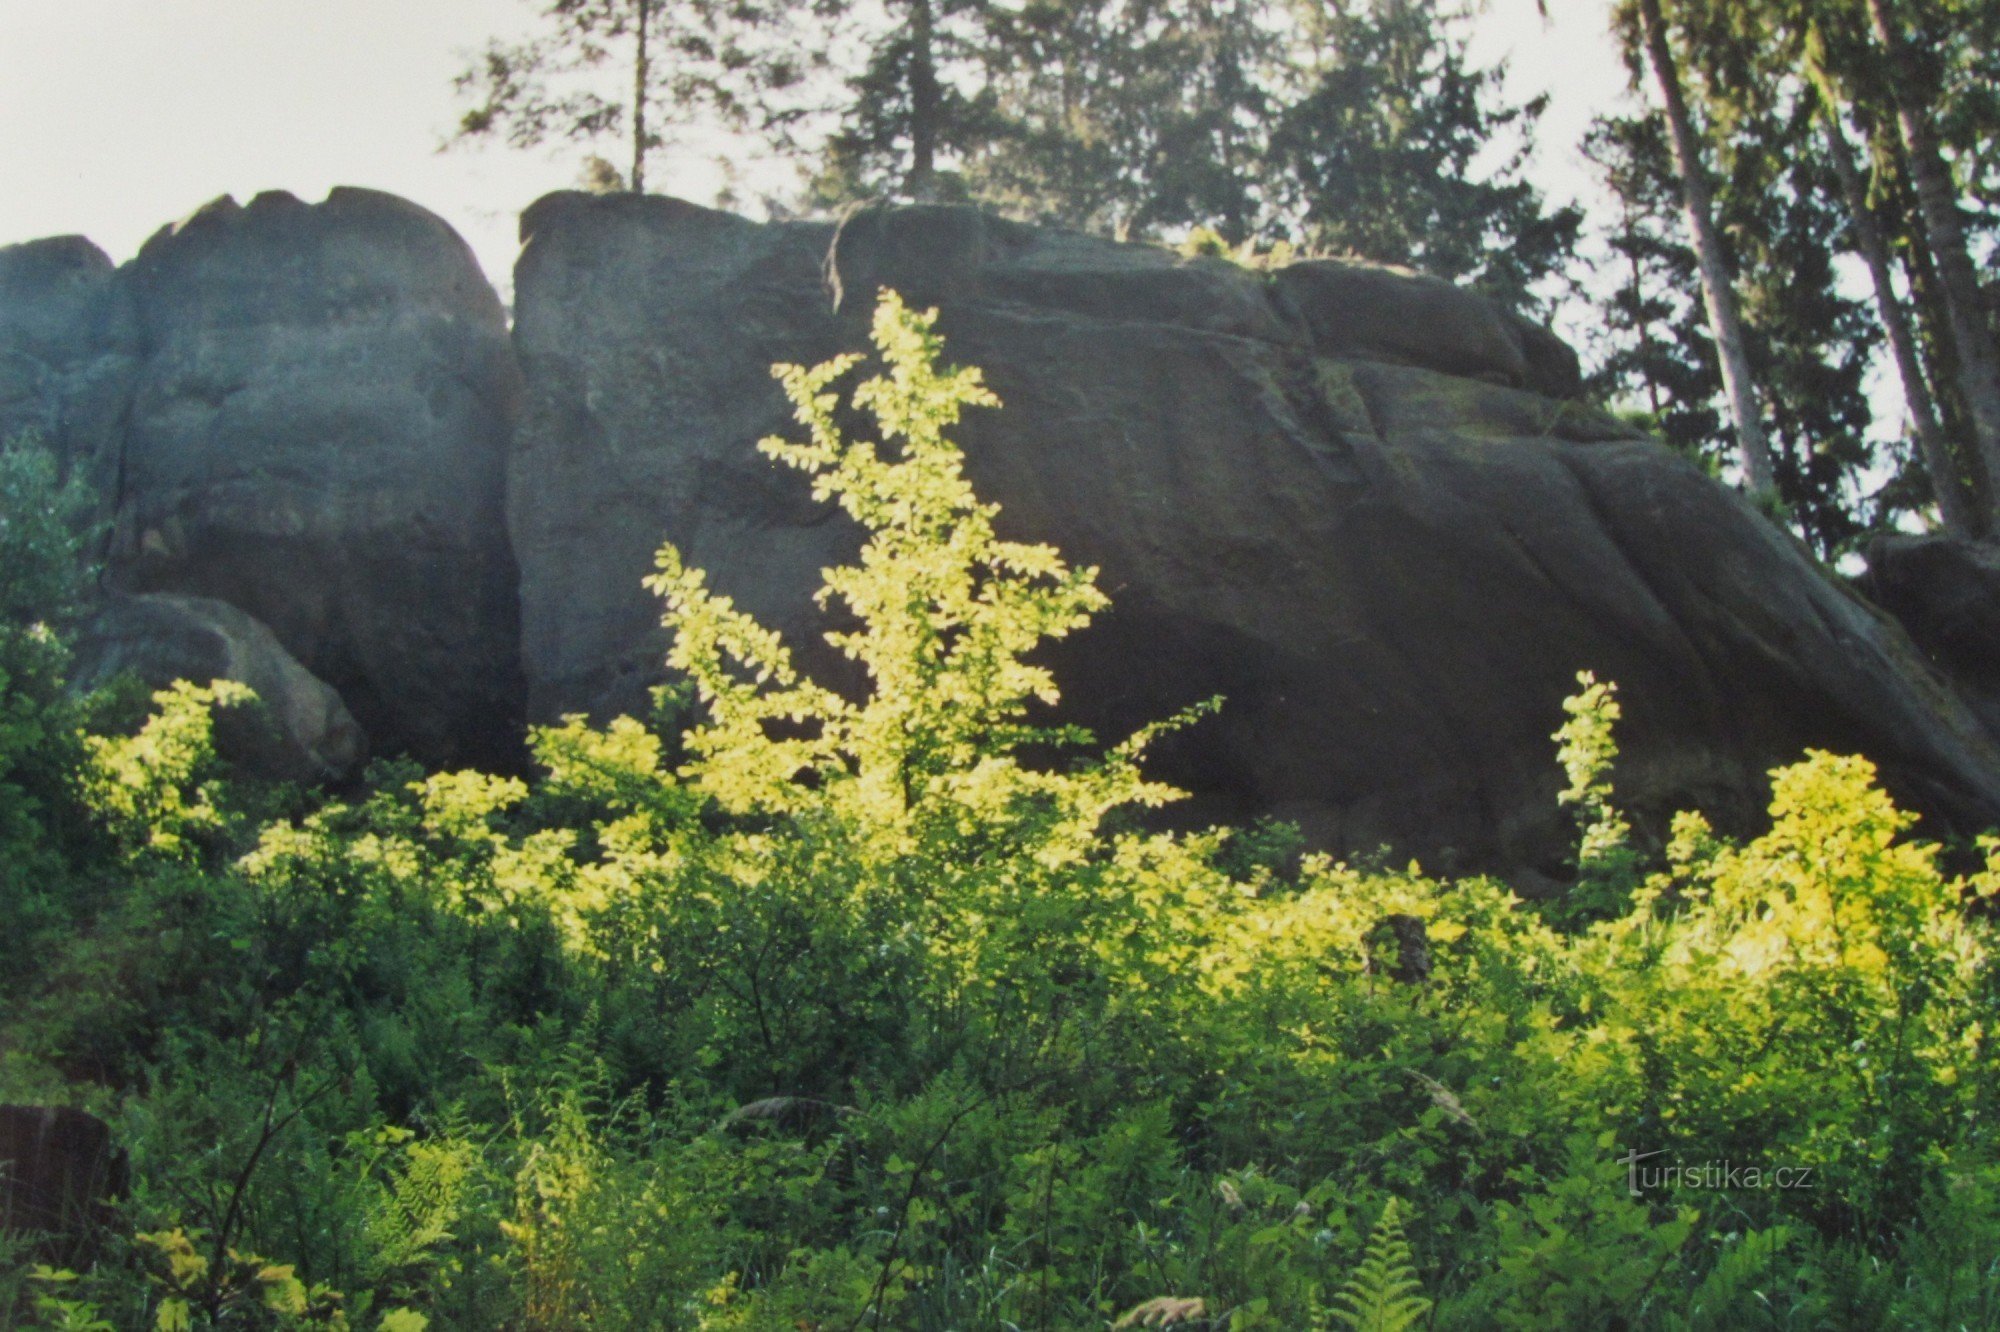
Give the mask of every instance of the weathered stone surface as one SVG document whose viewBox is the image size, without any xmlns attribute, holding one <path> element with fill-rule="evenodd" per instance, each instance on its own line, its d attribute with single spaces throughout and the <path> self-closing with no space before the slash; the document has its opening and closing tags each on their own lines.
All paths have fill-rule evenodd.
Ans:
<svg viewBox="0 0 2000 1332">
<path fill-rule="evenodd" d="M 155 236 L 116 279 L 130 310 L 142 359 L 124 430 L 111 575 L 123 588 L 216 597 L 260 619 L 306 668 L 335 688 L 378 744 L 440 762 L 502 762 L 519 744 L 514 573 L 504 518 L 504 465 L 519 389 L 501 305 L 461 240 L 437 217 L 403 200 L 370 191 L 338 188 L 318 206 L 273 192 L 242 206 L 223 198 Z"/>
<path fill-rule="evenodd" d="M 220 710 L 215 729 L 218 752 L 250 774 L 273 780 L 317 783 L 356 775 L 367 754 L 367 738 L 336 692 L 296 662 L 265 625 L 237 608 L 213 599 L 165 594 L 113 595 L 86 622 L 76 637 L 72 678 L 77 688 L 92 688 L 126 672 L 157 689 L 183 678 L 201 685 L 224 679 L 244 684 L 258 695 L 256 706 Z"/>
<path fill-rule="evenodd" d="M 93 1115 L 67 1107 L 0 1105 L 0 1234 L 32 1233 L 42 1237 L 37 1250 L 43 1261 L 63 1265 L 84 1266 L 101 1232 L 114 1218 L 106 1202 L 124 1197 L 130 1180 L 126 1154 L 115 1145 L 109 1126 Z"/>
<path fill-rule="evenodd" d="M 859 533 L 753 448 L 790 418 L 767 367 L 860 348 L 881 286 L 942 307 L 952 357 L 981 365 L 1007 405 L 964 428 L 974 482 L 1005 506 L 1002 528 L 1100 566 L 1116 610 L 1051 654 L 1075 717 L 1109 736 L 1216 692 L 1229 696 L 1225 714 L 1161 747 L 1160 772 L 1198 792 L 1188 818 L 1294 817 L 1321 843 L 1554 872 L 1566 840 L 1549 737 L 1579 668 L 1625 687 L 1623 796 L 1643 813 L 1698 802 L 1730 823 L 1754 817 L 1766 769 L 1813 745 L 1869 753 L 1938 831 L 2000 821 L 2000 769 L 1982 629 L 1933 630 L 1936 577 L 1914 593 L 1874 584 L 1986 713 L 1987 725 L 1888 620 L 1823 577 L 1791 542 L 1702 475 L 1577 400 L 1576 357 L 1551 334 L 1446 283 L 1390 269 L 1315 260 L 1270 273 L 998 221 L 957 207 L 864 208 L 841 222 L 763 225 L 670 199 L 555 194 L 524 215 L 515 336 L 460 241 L 430 213 L 384 195 L 342 189 L 315 207 L 281 194 L 215 204 L 158 236 L 122 271 L 74 238 L 0 249 L 0 419 L 34 417 L 109 487 L 118 518 L 109 575 L 119 589 L 216 598 L 266 626 L 301 674 L 269 666 L 276 693 L 298 698 L 293 759 L 328 772 L 347 761 L 331 686 L 377 744 L 438 761 L 505 762 L 522 717 L 641 709 L 662 668 L 658 610 L 638 582 L 670 538 L 746 607 L 813 652 L 820 569 L 853 554 Z M 129 636 L 182 673 L 235 673 L 254 633 L 215 609 L 153 606 Z"/>
<path fill-rule="evenodd" d="M 1861 586 L 1870 598 L 1900 621 L 1920 649 L 1950 678 L 1996 738 L 2000 738 L 2000 547 L 1941 536 L 1894 535 L 1876 539 L 1865 552 L 1868 569 Z"/>
<path fill-rule="evenodd" d="M 1695 469 L 1560 394 L 1574 388 L 1574 358 L 1553 339 L 1440 282 L 1319 262 L 1264 276 L 1160 252 L 994 223 L 958 208 L 866 210 L 843 223 L 761 225 L 669 199 L 560 194 L 525 214 L 515 336 L 530 395 L 511 464 L 510 527 L 522 570 L 523 652 L 532 716 L 635 709 L 661 671 L 657 609 L 638 582 L 667 538 L 745 607 L 807 645 L 820 626 L 808 600 L 823 567 L 853 554 L 858 532 L 752 447 L 789 418 L 766 366 L 860 348 L 875 290 L 886 284 L 941 307 L 952 359 L 981 365 L 1007 407 L 975 416 L 962 432 L 975 484 L 1004 506 L 1004 534 L 1056 543 L 1075 561 L 1100 565 L 1114 612 L 1052 654 L 1074 715 L 1109 736 L 1215 692 L 1229 696 L 1224 714 L 1162 747 L 1160 770 L 1200 794 L 1192 817 L 1288 816 L 1322 842 L 1364 850 L 1380 843 L 1464 862 L 1557 867 L 1565 839 L 1550 735 L 1579 668 L 1618 680 L 1626 692 L 1622 794 L 1643 811 L 1700 802 L 1728 822 L 1747 822 L 1762 801 L 1762 773 L 1811 744 L 1870 753 L 1903 796 L 1964 827 L 2000 818 L 2000 750 L 1895 629 L 1820 575 L 1791 541 Z"/>
<path fill-rule="evenodd" d="M 91 483 L 108 516 L 117 481 L 123 415 L 137 368 L 129 322 L 110 258 L 80 236 L 64 236 L 0 247 L 0 442 L 31 434 L 51 445 Z"/>
</svg>

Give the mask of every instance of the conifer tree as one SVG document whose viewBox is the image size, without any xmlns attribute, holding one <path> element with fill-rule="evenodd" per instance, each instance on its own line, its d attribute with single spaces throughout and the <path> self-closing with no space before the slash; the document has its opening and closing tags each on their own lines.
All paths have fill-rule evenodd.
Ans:
<svg viewBox="0 0 2000 1332">
<path fill-rule="evenodd" d="M 732 109 L 724 74 L 747 67 L 748 59 L 739 40 L 771 23 L 780 7 L 745 0 L 724 4 L 719 0 L 540 0 L 538 30 L 523 40 L 492 39 L 454 81 L 460 97 L 469 103 L 447 145 L 498 138 L 516 149 L 563 141 L 583 146 L 617 141 L 626 165 L 622 175 L 595 167 L 596 179 L 642 193 L 648 188 L 648 165 L 677 125 L 683 128 L 698 107 Z"/>
<path fill-rule="evenodd" d="M 1177 225 L 1208 225 L 1234 245 L 1256 230 L 1267 123 L 1279 102 L 1268 75 L 1280 52 L 1272 5 L 1250 0 L 1208 5 L 1178 0 L 1048 0 L 1016 9 L 996 9 L 989 24 L 983 59 L 992 99 L 992 132 L 965 167 L 972 195 L 1015 215 L 1123 237 L 1144 237 Z"/>
<path fill-rule="evenodd" d="M 2000 342 L 1996 342 L 1980 279 L 1970 252 L 1957 187 L 1930 115 L 1935 85 L 1913 51 L 1904 16 L 1892 0 L 1866 0 L 1873 37 L 1879 44 L 1907 165 L 1958 360 L 1960 387 L 1989 481 L 1989 521 L 2000 523 Z"/>
<path fill-rule="evenodd" d="M 1621 29 L 1635 61 L 1643 60 L 1657 84 L 1690 238 L 1698 261 L 1705 310 L 1715 342 L 1745 483 L 1753 495 L 1768 496 L 1776 491 L 1771 451 L 1764 427 L 1761 398 L 1749 358 L 1732 267 L 1715 220 L 1714 192 L 1703 157 L 1701 137 L 1688 103 L 1662 0 L 1633 0 L 1620 11 Z"/>
<path fill-rule="evenodd" d="M 1525 173 L 1546 98 L 1513 105 L 1503 98 L 1504 67 L 1476 69 L 1468 53 L 1466 16 L 1448 5 L 1418 0 L 1383 5 L 1331 0 L 1309 6 L 1301 21 L 1304 39 L 1302 91 L 1283 109 L 1273 145 L 1274 175 L 1267 187 L 1281 211 L 1284 230 L 1315 249 L 1419 268 L 1450 279 L 1473 282 L 1513 306 L 1534 305 L 1536 285 L 1558 272 L 1573 253 L 1582 215 L 1570 208 L 1549 210 Z M 1483 166 L 1497 144 L 1505 150 L 1497 165 Z"/>
</svg>

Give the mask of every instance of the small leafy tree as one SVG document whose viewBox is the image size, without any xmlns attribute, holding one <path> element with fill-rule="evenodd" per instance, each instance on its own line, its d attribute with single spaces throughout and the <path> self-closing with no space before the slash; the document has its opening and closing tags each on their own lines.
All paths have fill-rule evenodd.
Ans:
<svg viewBox="0 0 2000 1332">
<path fill-rule="evenodd" d="M 1632 826 L 1613 802 L 1611 771 L 1618 752 L 1612 729 L 1623 716 L 1614 682 L 1600 682 L 1587 670 L 1577 676 L 1581 691 L 1563 701 L 1568 719 L 1552 738 L 1558 741 L 1558 758 L 1570 785 L 1558 795 L 1559 804 L 1571 808 L 1581 833 L 1576 855 L 1577 881 L 1562 907 L 1567 915 L 1622 911 L 1641 874 L 1642 858 L 1632 844 Z"/>
<path fill-rule="evenodd" d="M 1142 730 L 1093 763 L 1066 772 L 1032 768 L 1021 760 L 1028 747 L 1072 747 L 1092 740 L 1079 728 L 1036 724 L 1030 711 L 1059 699 L 1051 673 L 1025 658 L 1039 644 L 1082 628 L 1108 603 L 1091 568 L 1070 568 L 1052 547 L 1002 540 L 992 526 L 999 506 L 979 501 L 963 473 L 961 451 L 946 435 L 967 407 L 998 405 L 976 368 L 940 368 L 935 312 L 913 312 L 892 292 L 882 294 L 872 332 L 885 369 L 854 389 L 852 405 L 876 418 L 883 441 L 848 441 L 834 421 L 839 395 L 828 390 L 861 360 L 845 355 L 817 367 L 779 366 L 776 371 L 810 435 L 805 442 L 765 439 L 760 451 L 813 476 L 815 500 L 834 499 L 871 533 L 857 563 L 826 571 L 820 602 L 839 601 L 860 622 L 855 629 L 827 634 L 828 642 L 864 668 L 873 687 L 858 703 L 802 676 L 782 641 L 713 591 L 669 544 L 647 584 L 667 601 L 666 624 L 675 634 L 668 664 L 690 677 L 708 716 L 686 739 L 693 758 L 682 775 L 733 815 L 828 813 L 895 855 L 978 831 L 1030 839 L 1036 858 L 1054 866 L 1084 853 L 1106 813 L 1125 805 L 1159 806 L 1180 793 L 1141 777 L 1136 760 L 1152 738 L 1212 705 Z"/>
</svg>

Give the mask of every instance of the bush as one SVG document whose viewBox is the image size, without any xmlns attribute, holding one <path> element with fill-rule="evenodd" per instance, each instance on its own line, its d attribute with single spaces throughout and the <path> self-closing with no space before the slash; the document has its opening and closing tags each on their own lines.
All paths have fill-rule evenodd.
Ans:
<svg viewBox="0 0 2000 1332">
<path fill-rule="evenodd" d="M 1636 847 L 1614 800 L 1615 694 L 1587 678 L 1557 739 L 1579 817 L 1579 898 L 1553 913 L 1527 908 L 1502 883 L 1351 866 L 1302 850 L 1286 828 L 1164 834 L 1123 815 L 1176 797 L 1140 771 L 1147 742 L 1202 709 L 1109 746 L 1049 720 L 1057 688 L 1033 652 L 1104 609 L 1093 571 L 997 536 L 948 436 L 963 411 L 995 405 L 975 371 L 942 369 L 932 321 L 886 297 L 874 326 L 881 371 L 841 394 L 855 359 L 780 371 L 807 437 L 762 445 L 868 530 L 860 557 L 825 580 L 853 626 L 829 636 L 868 682 L 851 696 L 810 680 L 787 648 L 665 549 L 654 576 L 685 688 L 681 733 L 576 718 L 534 731 L 535 781 L 378 765 L 366 793 L 259 826 L 209 764 L 209 695 L 173 690 L 137 735 L 79 745 L 78 769 L 124 889 L 41 958 L 32 992 L 0 1031 L 0 1096 L 57 1094 L 118 1115 L 138 1180 L 124 1209 L 145 1243 L 69 1280 L 0 1284 L 19 1307 L 121 1325 L 743 1329 L 914 1328 L 1993 1325 L 2000 1234 L 1990 912 L 2000 870 L 1951 879 L 1857 759 L 1815 753 L 1776 774 L 1771 830 L 1740 845 L 1683 815 L 1667 848 Z M 1710 1179 L 1714 1162 L 1808 1173 L 1796 1189 Z M 880 437 L 848 439 L 842 398 Z"/>
</svg>

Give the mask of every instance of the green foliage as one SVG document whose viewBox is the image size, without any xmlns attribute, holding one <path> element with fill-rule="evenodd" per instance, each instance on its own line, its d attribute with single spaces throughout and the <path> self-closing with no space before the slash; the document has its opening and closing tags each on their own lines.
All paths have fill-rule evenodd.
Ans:
<svg viewBox="0 0 2000 1332">
<path fill-rule="evenodd" d="M 1278 166 L 1270 183 L 1307 246 L 1322 252 L 1353 254 L 1376 262 L 1413 266 L 1445 278 L 1473 282 L 1511 307 L 1533 307 L 1549 295 L 1540 288 L 1570 260 L 1583 219 L 1575 208 L 1549 209 L 1525 172 L 1546 98 L 1518 104 L 1504 98 L 1505 68 L 1475 68 L 1469 54 L 1468 9 L 1432 0 L 1386 5 L 1357 0 L 1305 6 L 1302 25 L 1312 55 L 1303 68 L 1304 92 L 1280 111 L 1269 152 Z"/>
<path fill-rule="evenodd" d="M 87 521 L 93 498 L 77 478 L 62 479 L 55 454 L 32 435 L 13 438 L 0 447 L 0 547 L 0 616 L 10 633 L 32 624 L 63 624 L 76 613 L 89 583 L 90 571 L 81 557 L 88 540 Z"/>
<path fill-rule="evenodd" d="M 77 1273 L 38 1266 L 28 1273 L 28 1279 L 38 1285 L 33 1297 L 33 1313 L 40 1327 L 50 1332 L 117 1332 L 116 1326 L 101 1317 L 95 1305 L 87 1301 L 66 1299 L 59 1293 L 78 1280 Z"/>
<path fill-rule="evenodd" d="M 321 1328 L 343 1332 L 348 1326 L 339 1294 L 321 1287 L 307 1288 L 290 1265 L 271 1264 L 255 1256 L 227 1249 L 219 1262 L 197 1250 L 196 1238 L 177 1228 L 136 1237 L 141 1249 L 150 1253 L 155 1265 L 149 1276 L 162 1292 L 153 1325 L 157 1332 L 195 1332 L 199 1329 Z"/>
<path fill-rule="evenodd" d="M 152 696 L 157 710 L 133 736 L 87 736 L 80 780 L 84 797 L 127 858 L 154 857 L 185 860 L 196 854 L 204 838 L 217 838 L 226 832 L 227 817 L 212 739 L 212 708 L 245 705 L 255 697 L 247 687 L 225 679 L 203 687 L 180 681 Z"/>
<path fill-rule="evenodd" d="M 62 635 L 79 612 L 91 575 L 84 558 L 92 499 L 77 480 L 61 478 L 56 457 L 37 438 L 24 437 L 0 443 L 0 916 L 9 922 L 0 936 L 0 985 L 30 956 L 41 931 L 58 923 L 66 913 L 61 886 L 75 866 L 65 851 L 83 840 L 82 817 L 69 776 L 79 759 L 75 732 L 81 710 L 63 694 L 63 675 L 69 659 Z"/>
<path fill-rule="evenodd" d="M 1364 1259 L 1337 1295 L 1333 1319 L 1336 1324 L 1360 1332 L 1401 1332 L 1419 1326 L 1432 1305 L 1422 1297 L 1413 1264 L 1413 1255 L 1403 1233 L 1398 1200 L 1391 1198 L 1370 1234 Z"/>
<path fill-rule="evenodd" d="M 1150 728 L 1106 751 L 1060 721 L 1058 689 L 1036 651 L 1103 611 L 1094 571 L 999 536 L 950 439 L 963 411 L 992 404 L 977 372 L 944 368 L 932 320 L 886 298 L 875 326 L 877 367 L 782 368 L 805 438 L 763 444 L 867 531 L 858 557 L 825 577 L 853 687 L 836 691 L 668 549 L 655 576 L 687 705 L 676 736 L 630 719 L 537 728 L 533 779 L 379 764 L 363 789 L 263 821 L 211 765 L 209 710 L 229 693 L 176 687 L 136 732 L 77 743 L 63 779 L 88 796 L 101 828 L 78 861 L 117 886 L 46 932 L 18 1001 L 0 1009 L 0 1100 L 70 1101 L 108 1116 L 131 1153 L 130 1234 L 73 1275 L 37 1274 L 25 1243 L 0 1260 L 0 1324 L 33 1326 L 629 1329 L 966 1328 L 1649 1327 L 1990 1325 L 2000 1236 L 1992 899 L 2000 894 L 2000 840 L 1979 874 L 1949 875 L 1857 758 L 1815 753 L 1775 773 L 1769 830 L 1739 842 L 1684 814 L 1659 852 L 1640 846 L 1614 803 L 1616 692 L 1586 676 L 1555 739 L 1581 829 L 1571 910 L 1527 909 L 1503 883 L 1336 862 L 1281 825 L 1187 833 L 1149 829 L 1144 811 L 1174 794 L 1140 771 Z M 1806 1188 L 1703 1178 L 1708 1162 L 1809 1173 Z"/>
<path fill-rule="evenodd" d="M 1612 730 L 1623 715 L 1614 683 L 1597 681 L 1587 670 L 1577 676 L 1581 691 L 1563 702 L 1568 719 L 1552 738 L 1558 742 L 1557 760 L 1570 784 L 1558 795 L 1559 804 L 1573 809 L 1581 832 L 1576 854 L 1578 879 L 1562 906 L 1569 917 L 1621 912 L 1639 876 L 1641 858 L 1631 844 L 1632 826 L 1614 804 L 1610 775 L 1618 753 Z"/>
<path fill-rule="evenodd" d="M 645 191 L 648 161 L 682 129 L 691 103 L 713 98 L 721 73 L 741 67 L 748 55 L 733 43 L 718 40 L 728 19 L 754 28 L 774 17 L 768 6 L 739 0 L 725 6 L 712 0 L 536 0 L 539 21 L 534 33 L 519 41 L 492 39 L 453 80 L 460 100 L 467 103 L 450 142 L 475 142 L 498 138 L 519 149 L 551 142 L 591 145 L 620 141 L 625 172 L 593 153 L 584 159 L 583 179 L 594 192 Z"/>
<path fill-rule="evenodd" d="M 1075 729 L 1030 725 L 1029 707 L 1058 701 L 1053 677 L 1025 656 L 1039 644 L 1082 628 L 1108 604 L 1091 569 L 1070 569 L 1052 548 L 999 540 L 991 527 L 998 506 L 978 502 L 962 473 L 960 453 L 945 435 L 967 406 L 998 406 L 975 370 L 937 370 L 933 315 L 913 314 L 891 292 L 877 310 L 873 334 L 886 371 L 856 387 L 851 405 L 877 419 L 884 443 L 846 443 L 835 424 L 836 395 L 824 391 L 856 363 L 844 356 L 815 369 L 783 366 L 777 372 L 811 437 L 803 444 L 768 438 L 759 450 L 814 477 L 814 500 L 834 500 L 871 534 L 856 565 L 827 570 L 819 601 L 844 605 L 858 627 L 829 634 L 826 641 L 864 669 L 872 687 L 861 706 L 799 676 L 784 645 L 705 586 L 705 579 L 665 546 L 648 586 L 664 598 L 673 642 L 667 664 L 689 676 L 708 715 L 686 738 L 692 760 L 681 773 L 694 789 L 733 815 L 824 813 L 905 855 L 931 837 L 956 840 L 974 832 L 1034 839 L 1034 858 L 1058 864 L 1088 847 L 1104 814 L 1124 804 L 1159 804 L 1177 794 L 1139 779 L 1135 760 L 1160 726 L 1127 740 L 1103 763 L 1070 773 L 1028 769 L 1017 758 L 1029 746 L 1071 746 L 1089 739 Z M 801 734 L 773 738 L 781 725 Z"/>
</svg>

